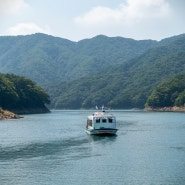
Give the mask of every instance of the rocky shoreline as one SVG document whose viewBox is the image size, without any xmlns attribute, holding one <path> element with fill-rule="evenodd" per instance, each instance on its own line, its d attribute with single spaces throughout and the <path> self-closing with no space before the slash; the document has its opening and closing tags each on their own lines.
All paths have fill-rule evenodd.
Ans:
<svg viewBox="0 0 185 185">
<path fill-rule="evenodd" d="M 167 107 L 155 108 L 151 107 L 147 107 L 144 109 L 148 111 L 152 111 L 167 112 L 185 112 L 185 106 L 180 107 L 176 106 L 172 106 L 174 107 Z"/>
<path fill-rule="evenodd" d="M 22 118 L 22 117 L 14 113 L 7 110 L 0 109 L 0 120 L 13 119 L 18 119 Z"/>
<path fill-rule="evenodd" d="M 29 108 L 25 109 L 27 108 L 17 109 L 5 110 L 0 107 L 0 120 L 11 119 L 19 119 L 24 117 L 18 115 L 22 114 L 20 115 L 29 114 L 39 114 L 50 113 L 50 111 L 47 107 L 43 106 L 44 107 L 34 108 Z"/>
</svg>

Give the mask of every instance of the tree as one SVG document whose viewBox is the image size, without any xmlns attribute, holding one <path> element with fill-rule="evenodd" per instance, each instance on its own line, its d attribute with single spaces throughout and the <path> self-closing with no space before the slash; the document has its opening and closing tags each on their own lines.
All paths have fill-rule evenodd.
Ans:
<svg viewBox="0 0 185 185">
<path fill-rule="evenodd" d="M 0 106 L 3 108 L 8 108 L 16 105 L 16 104 L 18 100 L 18 95 L 14 86 L 13 83 L 6 78 L 5 77 L 4 75 L 0 74 Z"/>
<path fill-rule="evenodd" d="M 185 102 L 185 74 L 180 74 L 166 81 L 164 81 L 157 86 L 152 92 L 150 96 L 148 98 L 146 104 L 146 106 L 148 106 L 156 108 L 162 107 L 179 106 L 184 106 Z"/>
<path fill-rule="evenodd" d="M 14 110 L 12 111 L 21 110 L 24 112 L 24 109 L 28 110 L 35 109 L 40 109 L 38 108 L 47 110 L 47 109 L 44 104 L 49 104 L 50 102 L 50 98 L 48 94 L 39 86 L 34 82 L 27 78 L 19 76 L 13 74 L 9 74 L 3 75 L 5 74 L 0 74 L 0 105 L 3 109 Z"/>
</svg>

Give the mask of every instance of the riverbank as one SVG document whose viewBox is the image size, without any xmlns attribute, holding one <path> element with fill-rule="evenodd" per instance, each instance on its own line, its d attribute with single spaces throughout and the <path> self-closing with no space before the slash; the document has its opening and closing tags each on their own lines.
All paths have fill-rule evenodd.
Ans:
<svg viewBox="0 0 185 185">
<path fill-rule="evenodd" d="M 151 107 L 147 107 L 144 109 L 148 111 L 152 111 L 167 112 L 185 112 L 185 107 L 183 106 L 181 107 L 175 106 L 171 107 L 167 107 L 155 108 Z"/>
<path fill-rule="evenodd" d="M 0 109 L 0 120 L 11 119 L 18 119 L 22 118 L 22 117 L 14 113 L 7 110 Z"/>
</svg>

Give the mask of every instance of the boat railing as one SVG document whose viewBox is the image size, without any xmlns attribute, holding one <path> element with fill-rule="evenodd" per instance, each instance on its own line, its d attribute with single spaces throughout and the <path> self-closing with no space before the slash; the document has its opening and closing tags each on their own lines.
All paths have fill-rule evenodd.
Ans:
<svg viewBox="0 0 185 185">
<path fill-rule="evenodd" d="M 94 112 L 93 116 L 99 116 L 103 117 L 103 116 L 107 117 L 111 116 L 112 118 L 113 114 L 102 112 Z"/>
</svg>

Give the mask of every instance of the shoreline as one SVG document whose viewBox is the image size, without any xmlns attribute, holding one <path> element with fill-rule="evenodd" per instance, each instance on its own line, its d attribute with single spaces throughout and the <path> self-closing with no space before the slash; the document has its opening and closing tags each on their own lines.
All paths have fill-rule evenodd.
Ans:
<svg viewBox="0 0 185 185">
<path fill-rule="evenodd" d="M 145 108 L 146 111 L 151 111 L 166 112 L 185 112 L 185 106 L 181 107 L 175 106 L 171 107 L 162 107 L 158 108 L 148 107 Z"/>
<path fill-rule="evenodd" d="M 0 120 L 14 119 L 18 119 L 23 118 L 23 117 L 16 114 L 7 110 L 4 110 L 0 108 Z"/>
</svg>

